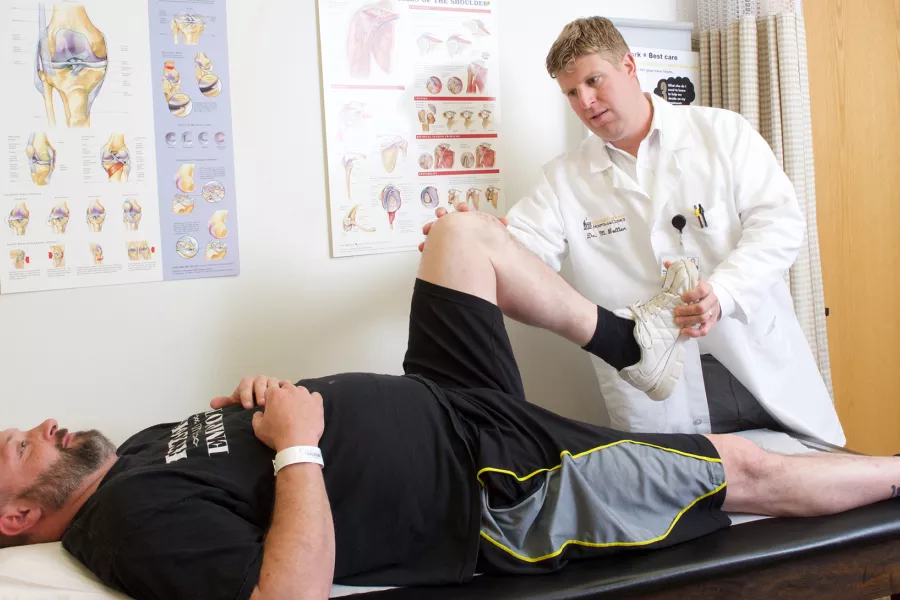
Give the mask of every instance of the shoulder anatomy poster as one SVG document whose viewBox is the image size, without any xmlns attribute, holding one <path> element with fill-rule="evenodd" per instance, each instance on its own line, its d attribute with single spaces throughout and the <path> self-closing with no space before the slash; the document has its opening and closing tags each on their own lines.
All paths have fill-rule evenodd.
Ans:
<svg viewBox="0 0 900 600">
<path fill-rule="evenodd" d="M 416 249 L 422 238 L 421 225 L 432 220 L 438 205 L 453 211 L 457 202 L 467 201 L 476 210 L 497 210 L 501 192 L 499 161 L 499 71 L 496 10 L 497 0 L 318 0 L 323 75 L 332 247 L 334 257 Z"/>
<path fill-rule="evenodd" d="M 7 149 L 0 196 L 0 292 L 5 293 L 229 275 L 239 273 L 225 10 L 225 0 L 98 0 L 45 2 L 5 0 L 1 9 L 3 79 L 8 90 L 0 118 L 0 131 Z"/>
<path fill-rule="evenodd" d="M 672 104 L 685 105 L 698 104 L 700 91 L 699 78 L 700 74 L 699 53 L 685 50 L 671 50 L 644 48 L 631 48 L 638 70 L 638 77 L 642 90 L 648 93 L 654 93 Z"/>
</svg>

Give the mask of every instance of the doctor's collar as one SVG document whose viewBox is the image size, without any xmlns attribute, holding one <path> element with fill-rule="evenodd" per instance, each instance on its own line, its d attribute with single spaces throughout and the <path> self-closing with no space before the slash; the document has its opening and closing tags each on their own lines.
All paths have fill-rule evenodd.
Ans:
<svg viewBox="0 0 900 600">
<path fill-rule="evenodd" d="M 653 114 L 648 138 L 655 134 L 659 137 L 659 143 L 661 150 L 669 152 L 694 146 L 694 137 L 685 121 L 686 115 L 677 111 L 687 110 L 682 107 L 675 107 L 654 94 L 645 93 L 651 102 L 653 109 Z M 597 172 L 609 168 L 612 164 L 606 146 L 615 148 L 597 135 L 588 137 L 586 148 L 590 171 Z"/>
<path fill-rule="evenodd" d="M 653 117 L 649 136 L 656 130 L 658 134 L 661 148 L 668 151 L 674 151 L 694 145 L 693 135 L 685 122 L 686 114 L 678 112 L 687 109 L 674 106 L 655 94 L 645 92 L 645 96 L 649 97 L 653 107 Z"/>
</svg>

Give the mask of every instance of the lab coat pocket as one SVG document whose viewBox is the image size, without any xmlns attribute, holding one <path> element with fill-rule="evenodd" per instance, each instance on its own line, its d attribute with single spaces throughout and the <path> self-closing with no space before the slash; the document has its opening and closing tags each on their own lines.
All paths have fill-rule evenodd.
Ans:
<svg viewBox="0 0 900 600">
<path fill-rule="evenodd" d="M 769 300 L 760 306 L 757 313 L 748 325 L 749 343 L 761 360 L 767 363 L 769 374 L 782 370 L 785 365 L 790 364 L 790 345 L 785 343 L 784 336 L 784 323 L 779 317 L 777 309 L 773 302 Z"/>
<path fill-rule="evenodd" d="M 791 346 L 785 338 L 784 323 L 777 315 L 772 314 L 758 324 L 757 334 L 752 336 L 748 341 L 751 359 L 755 371 L 764 374 L 764 383 L 759 383 L 769 389 L 779 389 L 783 386 L 784 378 L 789 377 L 793 369 L 794 360 L 791 350 Z"/>
<path fill-rule="evenodd" d="M 710 235 L 720 233 L 727 225 L 727 217 L 723 206 L 719 205 L 713 205 L 708 208 L 705 205 L 700 219 L 693 212 L 688 222 L 692 229 L 702 235 Z"/>
<path fill-rule="evenodd" d="M 740 226 L 731 222 L 727 208 L 720 203 L 711 205 L 708 209 L 704 204 L 703 227 L 701 227 L 700 221 L 695 215 L 688 221 L 689 229 L 685 235 L 685 243 L 689 251 L 698 252 L 702 258 L 703 263 L 712 268 L 721 263 L 734 248 L 737 240 L 740 236 Z M 708 277 L 708 273 L 702 275 Z"/>
</svg>

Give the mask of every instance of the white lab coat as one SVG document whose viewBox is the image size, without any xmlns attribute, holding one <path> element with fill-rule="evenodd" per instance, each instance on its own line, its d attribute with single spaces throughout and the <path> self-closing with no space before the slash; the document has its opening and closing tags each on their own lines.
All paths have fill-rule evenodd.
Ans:
<svg viewBox="0 0 900 600">
<path fill-rule="evenodd" d="M 846 441 L 837 414 L 798 322 L 784 275 L 796 258 L 806 226 L 792 185 L 778 164 L 769 146 L 743 117 L 729 110 L 671 105 L 652 94 L 659 144 L 654 156 L 652 187 L 648 194 L 611 160 L 602 139 L 591 135 L 577 149 L 548 163 L 534 192 L 517 203 L 508 213 L 510 232 L 558 272 L 565 257 L 571 256 L 574 273 L 573 285 L 588 299 L 611 310 L 653 297 L 661 287 L 661 264 L 667 252 L 700 257 L 701 279 L 709 281 L 720 300 L 723 316 L 706 337 L 687 342 L 684 374 L 670 398 L 658 403 L 621 380 L 614 368 L 591 356 L 614 429 L 629 431 L 710 433 L 710 419 L 699 355 L 708 352 L 720 361 L 785 428 L 842 446 Z M 671 219 L 679 213 L 686 218 L 683 250 Z M 694 214 L 694 204 L 703 204 L 708 227 L 701 228 Z"/>
</svg>

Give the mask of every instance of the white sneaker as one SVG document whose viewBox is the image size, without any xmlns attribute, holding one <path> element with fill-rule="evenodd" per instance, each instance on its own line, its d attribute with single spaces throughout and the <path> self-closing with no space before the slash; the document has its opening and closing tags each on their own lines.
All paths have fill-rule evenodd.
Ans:
<svg viewBox="0 0 900 600">
<path fill-rule="evenodd" d="M 614 312 L 617 316 L 635 321 L 634 336 L 641 350 L 641 361 L 619 371 L 619 375 L 634 387 L 646 393 L 653 400 L 664 400 L 671 394 L 682 374 L 684 362 L 684 344 L 689 338 L 681 334 L 681 328 L 675 324 L 675 308 L 684 304 L 681 295 L 699 285 L 699 273 L 691 261 L 683 259 L 671 264 L 661 292 L 647 302 L 635 304 Z"/>
</svg>

